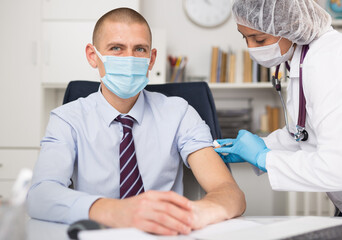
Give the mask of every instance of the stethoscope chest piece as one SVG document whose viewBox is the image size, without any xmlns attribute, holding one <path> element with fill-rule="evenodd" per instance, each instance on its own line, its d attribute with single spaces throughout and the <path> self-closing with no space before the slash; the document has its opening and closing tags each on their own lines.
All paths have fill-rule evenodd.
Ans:
<svg viewBox="0 0 342 240">
<path fill-rule="evenodd" d="M 297 125 L 296 128 L 297 126 L 297 132 L 298 133 L 294 134 L 294 138 L 297 142 L 302 141 L 307 141 L 308 139 L 309 134 L 308 133 L 303 127 Z"/>
</svg>

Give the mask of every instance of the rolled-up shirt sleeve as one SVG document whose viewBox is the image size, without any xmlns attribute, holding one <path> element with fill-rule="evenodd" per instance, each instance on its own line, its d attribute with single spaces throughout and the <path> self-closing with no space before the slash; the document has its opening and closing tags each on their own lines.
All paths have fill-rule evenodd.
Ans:
<svg viewBox="0 0 342 240">
<path fill-rule="evenodd" d="M 185 111 L 177 133 L 177 139 L 178 149 L 185 165 L 189 167 L 187 160 L 189 154 L 206 147 L 213 147 L 213 140 L 210 131 L 210 129 L 207 124 L 203 121 L 199 115 L 193 107 L 187 104 L 186 110 Z"/>
<path fill-rule="evenodd" d="M 46 135 L 41 142 L 41 149 L 39 157 L 34 169 L 32 184 L 27 197 L 27 202 L 28 212 L 31 217 L 43 220 L 66 223 L 70 223 L 82 219 L 87 219 L 89 216 L 89 209 L 93 202 L 103 196 L 96 196 L 70 189 L 71 179 L 74 169 L 74 165 L 77 157 L 76 134 L 71 125 L 70 125 L 55 113 L 51 113 L 50 120 L 46 131 Z"/>
</svg>

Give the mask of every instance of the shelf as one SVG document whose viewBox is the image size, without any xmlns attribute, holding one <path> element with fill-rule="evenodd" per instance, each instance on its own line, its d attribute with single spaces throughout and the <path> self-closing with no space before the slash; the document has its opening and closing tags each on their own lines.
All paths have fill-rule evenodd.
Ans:
<svg viewBox="0 0 342 240">
<path fill-rule="evenodd" d="M 209 83 L 209 87 L 212 89 L 270 89 L 273 87 L 272 84 L 273 83 L 267 82 L 263 83 Z M 287 84 L 283 82 L 282 87 L 286 87 Z"/>
<path fill-rule="evenodd" d="M 270 89 L 274 86 L 269 82 L 264 82 L 266 83 L 209 83 L 209 87 L 212 89 Z M 42 87 L 45 89 L 66 89 L 68 83 L 52 83 L 45 82 L 47 83 L 42 83 Z M 287 84 L 288 83 L 282 83 L 282 87 L 286 88 Z"/>
<path fill-rule="evenodd" d="M 335 27 L 341 28 L 342 26 L 342 19 L 333 19 L 332 22 L 332 26 Z"/>
<path fill-rule="evenodd" d="M 47 82 L 43 82 L 42 85 L 43 88 L 46 89 L 66 89 L 68 84 L 69 83 L 62 83 L 50 82 L 52 83 Z"/>
</svg>

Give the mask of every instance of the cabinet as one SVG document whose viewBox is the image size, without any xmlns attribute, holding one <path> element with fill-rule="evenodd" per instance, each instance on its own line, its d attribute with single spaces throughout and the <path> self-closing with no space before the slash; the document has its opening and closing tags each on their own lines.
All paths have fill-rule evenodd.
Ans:
<svg viewBox="0 0 342 240">
<path fill-rule="evenodd" d="M 1 2 L 0 15 L 0 27 L 1 31 L 0 46 L 1 57 L 0 60 L 0 80 L 1 84 L 0 91 L 0 107 L 1 111 L 0 138 L 0 148 L 23 147 L 38 147 L 40 138 L 40 95 L 39 46 L 40 42 L 39 35 L 40 31 L 39 27 L 40 3 L 38 0 L 25 1 L 27 0 L 4 0 Z"/>
<path fill-rule="evenodd" d="M 0 108 L 1 112 L 0 137 L 0 198 L 8 198 L 14 182 L 21 168 L 26 167 L 32 169 L 37 158 L 39 149 L 41 117 L 40 112 L 41 101 L 40 88 L 40 73 L 39 69 L 40 61 L 39 51 L 40 39 L 40 0 L 34 0 L 28 1 L 24 0 L 5 0 L 1 2 L 0 15 L 0 27 L 2 34 L 0 40 L 0 50 L 1 54 L 0 63 L 1 68 L 0 75 Z"/>
<path fill-rule="evenodd" d="M 98 79 L 98 75 L 97 70 L 92 68 L 87 61 L 85 54 L 85 48 L 87 44 L 92 42 L 92 32 L 96 21 L 43 21 L 42 26 L 43 33 L 42 34 L 43 38 L 42 47 L 42 82 L 47 83 L 63 83 L 74 80 Z"/>
</svg>

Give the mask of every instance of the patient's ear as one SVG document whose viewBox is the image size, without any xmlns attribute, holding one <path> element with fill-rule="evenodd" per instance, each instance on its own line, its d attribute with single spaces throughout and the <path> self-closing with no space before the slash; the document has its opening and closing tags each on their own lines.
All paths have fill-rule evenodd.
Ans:
<svg viewBox="0 0 342 240">
<path fill-rule="evenodd" d="M 96 53 L 95 48 L 92 44 L 87 44 L 86 49 L 86 56 L 89 63 L 93 68 L 98 68 L 99 73 L 101 78 L 105 75 L 105 70 L 104 65 L 102 61 Z"/>
<path fill-rule="evenodd" d="M 153 68 L 157 55 L 157 51 L 155 48 L 151 50 L 151 54 L 149 68 L 147 68 L 151 71 Z"/>
<path fill-rule="evenodd" d="M 98 67 L 97 60 L 97 56 L 93 45 L 89 43 L 89 45 L 88 43 L 85 50 L 87 59 L 89 63 L 93 68 L 97 68 Z"/>
</svg>

